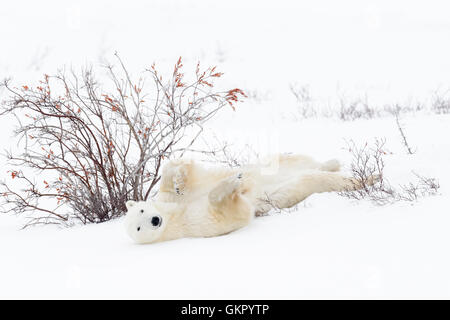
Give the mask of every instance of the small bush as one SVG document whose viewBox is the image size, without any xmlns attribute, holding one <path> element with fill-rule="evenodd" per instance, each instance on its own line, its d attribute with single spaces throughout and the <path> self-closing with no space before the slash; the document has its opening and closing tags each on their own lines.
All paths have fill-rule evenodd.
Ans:
<svg viewBox="0 0 450 320">
<path fill-rule="evenodd" d="M 204 124 L 225 107 L 234 108 L 239 99 L 246 96 L 240 89 L 221 91 L 214 90 L 214 81 L 224 75 L 214 67 L 201 70 L 199 63 L 191 80 L 187 79 L 182 72 L 182 60 L 178 60 L 170 77 L 166 81 L 153 65 L 144 72 L 151 80 L 146 82 L 145 78 L 133 79 L 117 54 L 118 68 L 108 65 L 109 82 L 103 86 L 96 80 L 92 69 L 84 70 L 81 74 L 60 72 L 53 76 L 46 75 L 38 86 L 24 85 L 19 88 L 12 87 L 9 80 L 2 84 L 11 97 L 1 104 L 2 115 L 14 115 L 18 124 L 15 134 L 20 138 L 19 143 L 24 152 L 8 153 L 11 181 L 3 183 L 3 212 L 32 213 L 29 224 L 50 223 L 70 223 L 76 221 L 83 223 L 96 223 L 110 220 L 123 214 L 126 200 L 144 200 L 148 198 L 160 179 L 160 170 L 163 159 L 180 156 L 190 148 L 202 133 Z"/>
<path fill-rule="evenodd" d="M 374 144 L 371 148 L 366 144 L 362 146 L 358 146 L 352 140 L 348 144 L 348 149 L 352 156 L 351 168 L 351 176 L 363 187 L 357 190 L 350 190 L 339 192 L 340 195 L 350 199 L 359 200 L 367 199 L 378 205 L 383 205 L 393 203 L 399 201 L 414 201 L 423 196 L 436 195 L 440 187 L 438 181 L 433 178 L 427 178 L 414 173 L 418 179 L 415 183 L 411 182 L 406 185 L 401 185 L 396 188 L 392 186 L 385 176 L 384 172 L 385 164 L 383 159 L 385 155 L 391 153 L 385 149 L 385 139 L 376 139 Z M 379 177 L 379 182 L 374 184 L 370 183 L 373 176 Z"/>
<path fill-rule="evenodd" d="M 290 84 L 290 89 L 291 93 L 295 96 L 297 104 L 297 109 L 298 113 L 301 117 L 305 119 L 317 116 L 317 112 L 313 103 L 311 94 L 308 86 L 299 86 L 294 84 Z"/>
<path fill-rule="evenodd" d="M 367 97 L 364 99 L 359 98 L 348 101 L 342 97 L 340 99 L 340 103 L 339 118 L 344 121 L 352 121 L 358 119 L 371 119 L 379 115 L 378 111 L 369 105 Z"/>
<path fill-rule="evenodd" d="M 433 94 L 431 105 L 433 113 L 440 114 L 449 114 L 450 112 L 450 99 L 448 96 L 448 91 L 443 93 L 441 91 L 441 93 L 437 91 Z"/>
<path fill-rule="evenodd" d="M 424 111 L 430 111 L 436 114 L 450 114 L 450 99 L 448 96 L 448 92 L 436 91 L 433 95 L 430 103 L 412 101 L 401 104 L 374 105 L 369 103 L 367 96 L 363 97 L 356 97 L 350 98 L 343 95 L 339 95 L 337 105 L 325 106 L 321 105 L 316 102 L 311 94 L 311 89 L 306 85 L 300 86 L 290 83 L 289 88 L 296 100 L 297 113 L 304 119 L 316 117 L 337 118 L 343 121 L 352 121 L 360 119 L 370 119 L 388 116 L 397 116 L 400 114 L 412 113 Z"/>
</svg>

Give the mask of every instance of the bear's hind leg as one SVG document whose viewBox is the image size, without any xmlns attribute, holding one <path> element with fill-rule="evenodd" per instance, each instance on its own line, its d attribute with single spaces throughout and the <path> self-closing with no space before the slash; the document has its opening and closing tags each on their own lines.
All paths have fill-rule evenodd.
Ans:
<svg viewBox="0 0 450 320">
<path fill-rule="evenodd" d="M 323 163 L 317 161 L 311 157 L 305 155 L 301 155 L 297 154 L 296 155 L 286 154 L 282 154 L 279 158 L 281 167 L 290 170 L 295 168 L 297 170 L 310 170 L 317 169 L 323 171 L 335 172 L 340 170 L 340 165 L 339 161 L 335 159 L 329 160 Z"/>
<path fill-rule="evenodd" d="M 335 192 L 360 189 L 362 186 L 356 179 L 352 178 L 346 177 L 338 173 L 314 170 L 283 183 L 274 191 L 266 195 L 262 199 L 258 199 L 256 209 L 257 214 L 265 213 L 274 207 L 281 209 L 291 207 L 302 201 L 314 193 Z M 379 177 L 374 175 L 369 183 L 371 185 L 379 181 Z"/>
</svg>

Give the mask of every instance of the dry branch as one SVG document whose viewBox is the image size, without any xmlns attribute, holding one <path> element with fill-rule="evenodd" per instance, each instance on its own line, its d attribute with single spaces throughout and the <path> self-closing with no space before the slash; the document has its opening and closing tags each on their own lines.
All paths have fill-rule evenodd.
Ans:
<svg viewBox="0 0 450 320">
<path fill-rule="evenodd" d="M 348 150 L 352 155 L 351 172 L 352 176 L 362 188 L 355 190 L 350 190 L 339 192 L 340 195 L 355 200 L 362 200 L 366 199 L 377 205 L 383 205 L 393 203 L 399 201 L 414 201 L 421 197 L 437 194 L 440 186 L 436 179 L 424 177 L 414 173 L 417 179 L 416 183 L 410 182 L 406 185 L 401 185 L 394 188 L 386 178 L 384 172 L 385 163 L 383 157 L 389 153 L 385 148 L 385 139 L 376 139 L 373 146 L 369 147 L 367 143 L 362 146 L 358 146 L 352 141 L 348 142 Z M 375 184 L 370 183 L 372 176 L 379 176 L 379 182 Z"/>
<path fill-rule="evenodd" d="M 29 224 L 80 221 L 84 223 L 97 223 L 121 216 L 125 210 L 125 201 L 130 200 L 146 200 L 159 181 L 162 162 L 167 158 L 180 156 L 193 145 L 203 132 L 203 125 L 225 107 L 233 108 L 245 94 L 239 89 L 223 91 L 214 91 L 214 81 L 224 75 L 213 67 L 201 70 L 198 63 L 193 79 L 189 81 L 182 72 L 183 65 L 180 57 L 171 75 L 165 81 L 154 64 L 143 73 L 151 80 L 146 82 L 146 78 L 133 79 L 117 53 L 118 66 L 107 66 L 110 82 L 105 84 L 112 89 L 107 90 L 97 81 L 91 69 L 84 69 L 80 76 L 74 72 L 59 71 L 55 76 L 45 76 L 38 86 L 24 85 L 19 88 L 11 86 L 10 81 L 5 80 L 3 86 L 11 97 L 1 104 L 1 115 L 16 117 L 18 125 L 15 133 L 24 152 L 7 153 L 12 181 L 3 182 L 3 211 L 19 213 L 33 213 Z M 54 204 L 51 210 L 47 200 Z M 37 212 L 45 213 L 44 217 Z"/>
</svg>

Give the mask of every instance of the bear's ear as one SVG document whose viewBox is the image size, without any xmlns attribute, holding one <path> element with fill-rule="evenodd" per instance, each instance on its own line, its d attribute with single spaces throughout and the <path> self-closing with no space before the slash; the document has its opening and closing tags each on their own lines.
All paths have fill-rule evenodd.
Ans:
<svg viewBox="0 0 450 320">
<path fill-rule="evenodd" d="M 135 201 L 131 200 L 130 200 L 126 202 L 126 207 L 128 210 L 133 207 L 136 203 Z"/>
<path fill-rule="evenodd" d="M 156 201 L 152 203 L 154 207 L 158 212 L 163 213 L 172 214 L 177 212 L 180 210 L 180 206 L 176 203 L 172 202 L 168 202 Z"/>
</svg>

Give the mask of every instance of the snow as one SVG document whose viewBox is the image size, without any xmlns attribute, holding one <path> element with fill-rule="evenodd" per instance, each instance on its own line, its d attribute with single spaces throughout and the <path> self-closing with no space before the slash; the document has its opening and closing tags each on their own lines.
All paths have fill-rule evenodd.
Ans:
<svg viewBox="0 0 450 320">
<path fill-rule="evenodd" d="M 335 106 L 339 96 L 360 97 L 366 95 L 371 103 L 378 105 L 423 101 L 427 103 L 435 90 L 448 90 L 450 45 L 444 40 L 450 36 L 449 5 L 444 1 L 419 2 L 411 1 L 305 1 L 257 1 L 166 1 L 114 3 L 103 1 L 66 4 L 43 1 L 4 2 L 0 14 L 0 37 L 6 49 L 0 52 L 0 77 L 13 75 L 18 84 L 30 83 L 65 64 L 77 68 L 86 63 L 98 64 L 112 59 L 116 49 L 135 73 L 156 61 L 160 66 L 172 65 L 181 54 L 186 64 L 194 66 L 199 59 L 204 64 L 216 64 L 225 72 L 224 85 L 254 91 L 260 99 L 250 99 L 239 106 L 236 112 L 225 110 L 210 127 L 208 133 L 233 143 L 236 150 L 248 145 L 262 154 L 272 152 L 299 152 L 311 155 L 323 161 L 336 157 L 348 166 L 351 156 L 345 147 L 345 140 L 371 144 L 375 137 L 386 138 L 386 148 L 393 153 L 386 156 L 386 175 L 394 186 L 414 179 L 413 171 L 425 176 L 438 178 L 441 186 L 440 195 L 379 207 L 365 201 L 356 202 L 333 194 L 314 194 L 292 212 L 277 213 L 257 219 L 249 226 L 225 236 L 205 239 L 185 239 L 151 245 L 134 245 L 127 236 L 120 220 L 101 224 L 69 228 L 39 227 L 21 230 L 25 217 L 0 214 L 0 298 L 135 298 L 208 299 L 218 298 L 249 299 L 336 298 L 450 298 L 450 259 L 447 248 L 450 238 L 449 196 L 450 172 L 447 167 L 450 160 L 449 115 L 436 115 L 427 111 L 401 115 L 401 121 L 415 154 L 408 156 L 392 116 L 347 122 L 325 117 L 303 120 L 295 118 L 296 102 L 289 90 L 289 83 L 309 84 L 315 103 Z M 1 118 L 2 149 L 11 149 L 11 124 Z"/>
</svg>

